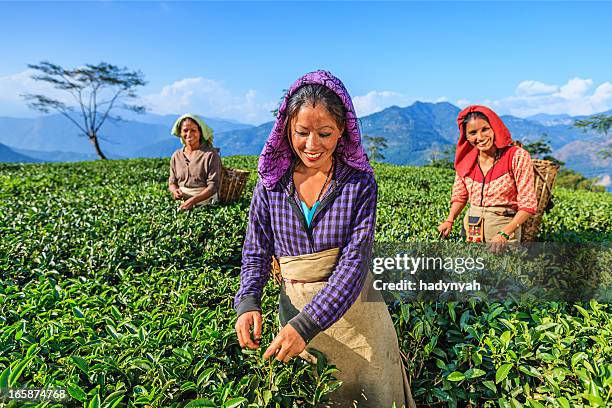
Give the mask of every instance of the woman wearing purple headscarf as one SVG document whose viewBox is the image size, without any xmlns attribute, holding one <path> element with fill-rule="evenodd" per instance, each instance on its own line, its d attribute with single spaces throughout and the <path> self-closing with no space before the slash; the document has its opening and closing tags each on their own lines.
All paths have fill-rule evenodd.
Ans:
<svg viewBox="0 0 612 408">
<path fill-rule="evenodd" d="M 262 327 L 261 294 L 273 268 L 281 289 L 279 313 L 282 328 L 263 355 L 285 361 L 298 355 L 312 362 L 317 360 L 307 349 L 315 349 L 326 355 L 328 362 L 341 369 L 337 377 L 344 382 L 332 395 L 334 406 L 390 407 L 394 403 L 399 407 L 406 403 L 409 392 L 394 328 L 388 311 L 379 292 L 371 293 L 371 275 L 368 271 L 375 226 L 377 188 L 372 169 L 362 146 L 356 115 L 349 95 L 341 81 L 326 71 L 316 71 L 305 75 L 292 85 L 280 106 L 275 125 L 260 156 L 258 169 L 260 178 L 253 195 L 243 252 L 240 288 L 234 301 L 238 315 L 236 330 L 241 347 L 259 348 Z M 365 302 L 362 293 L 367 291 L 369 301 Z"/>
</svg>

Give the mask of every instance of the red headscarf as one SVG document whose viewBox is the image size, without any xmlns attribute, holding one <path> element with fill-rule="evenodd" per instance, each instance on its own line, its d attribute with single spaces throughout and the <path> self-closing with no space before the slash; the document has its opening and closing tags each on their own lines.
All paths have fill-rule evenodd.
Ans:
<svg viewBox="0 0 612 408">
<path fill-rule="evenodd" d="M 457 144 L 455 162 L 455 168 L 458 175 L 464 177 L 468 174 L 475 164 L 478 156 L 478 149 L 469 143 L 466 137 L 463 121 L 468 114 L 474 112 L 479 112 L 485 115 L 494 132 L 494 145 L 498 148 L 503 148 L 508 146 L 512 143 L 511 135 L 509 131 L 497 114 L 485 106 L 473 105 L 467 107 L 460 112 L 457 118 L 457 123 L 459 128 L 460 134 L 459 140 Z"/>
</svg>

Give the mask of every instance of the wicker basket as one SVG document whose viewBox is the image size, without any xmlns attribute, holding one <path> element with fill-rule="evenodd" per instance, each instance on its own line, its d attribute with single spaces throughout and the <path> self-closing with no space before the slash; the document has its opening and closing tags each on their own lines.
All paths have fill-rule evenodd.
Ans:
<svg viewBox="0 0 612 408">
<path fill-rule="evenodd" d="M 221 176 L 220 199 L 221 203 L 228 203 L 239 199 L 243 192 L 250 172 L 244 170 L 228 168 L 223 166 Z"/>
<path fill-rule="evenodd" d="M 535 191 L 538 203 L 535 215 L 531 217 L 523 224 L 521 241 L 526 242 L 534 241 L 537 235 L 545 210 L 548 205 L 552 195 L 552 190 L 559 166 L 550 160 L 532 159 L 535 176 Z"/>
</svg>

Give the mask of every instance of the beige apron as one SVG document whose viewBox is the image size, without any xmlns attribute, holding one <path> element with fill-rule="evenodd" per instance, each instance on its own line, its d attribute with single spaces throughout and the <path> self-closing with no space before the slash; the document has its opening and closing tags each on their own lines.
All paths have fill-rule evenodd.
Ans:
<svg viewBox="0 0 612 408">
<path fill-rule="evenodd" d="M 343 382 L 340 388 L 330 395 L 330 407 L 366 407 L 381 408 L 392 407 L 394 401 L 398 408 L 404 406 L 415 407 L 410 391 L 409 384 L 402 362 L 396 333 L 389 312 L 380 293 L 372 289 L 372 276 L 369 272 L 361 294 L 343 316 L 329 328 L 315 336 L 300 357 L 312 363 L 316 363 L 316 358 L 306 350 L 311 348 L 322 352 L 326 357 L 329 364 L 334 364 L 340 371 L 334 375 Z M 302 310 L 327 283 L 323 281 L 331 275 L 337 263 L 339 248 L 329 250 L 307 255 L 280 257 L 279 261 L 282 277 L 280 307 L 281 323 L 285 322 Z M 363 301 L 369 288 L 374 293 L 367 296 L 377 296 L 381 299 L 368 297 L 368 302 Z"/>
<path fill-rule="evenodd" d="M 180 189 L 183 194 L 183 199 L 188 199 L 202 192 L 206 187 L 200 187 L 190 188 L 178 185 Z M 202 205 L 215 204 L 219 201 L 218 198 L 218 193 L 216 193 L 207 199 L 200 202 L 196 204 L 197 206 Z"/>
<path fill-rule="evenodd" d="M 511 208 L 502 206 L 495 206 L 483 207 L 474 205 L 470 205 L 463 221 L 466 232 L 469 231 L 468 224 L 468 220 L 470 216 L 475 217 L 481 217 L 483 220 L 484 238 L 484 242 L 490 242 L 513 218 L 516 213 L 516 211 Z M 509 242 L 515 243 L 521 241 L 521 227 L 519 226 L 510 236 Z"/>
</svg>

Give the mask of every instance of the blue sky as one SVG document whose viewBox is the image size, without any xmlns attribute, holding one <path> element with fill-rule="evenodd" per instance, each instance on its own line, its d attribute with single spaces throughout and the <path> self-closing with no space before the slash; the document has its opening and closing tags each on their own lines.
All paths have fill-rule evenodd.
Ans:
<svg viewBox="0 0 612 408">
<path fill-rule="evenodd" d="M 344 81 L 361 116 L 394 104 L 405 106 L 415 101 L 447 101 L 461 106 L 470 103 L 485 103 L 504 113 L 526 116 L 540 112 L 552 113 L 587 114 L 612 109 L 612 24 L 612 2 L 325 2 L 321 3 L 281 2 L 214 3 L 210 2 L 101 2 L 0 3 L 0 112 L 0 116 L 32 116 L 19 98 L 19 93 L 46 90 L 28 78 L 27 64 L 47 60 L 69 67 L 102 61 L 141 70 L 150 83 L 138 93 L 155 114 L 191 111 L 255 124 L 267 121 L 284 88 L 302 74 L 317 68 L 329 69 Z"/>
</svg>

